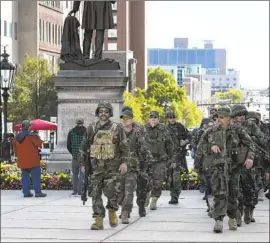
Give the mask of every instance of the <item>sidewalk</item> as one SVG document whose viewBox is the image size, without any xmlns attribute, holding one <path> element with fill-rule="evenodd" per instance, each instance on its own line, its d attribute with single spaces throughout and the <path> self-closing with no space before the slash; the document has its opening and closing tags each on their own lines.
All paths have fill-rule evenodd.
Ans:
<svg viewBox="0 0 270 243">
<path fill-rule="evenodd" d="M 197 191 L 183 191 L 178 206 L 168 204 L 169 199 L 169 195 L 168 191 L 164 191 L 162 196 L 158 202 L 158 210 L 149 212 L 145 218 L 139 218 L 136 204 L 131 216 L 131 223 L 128 225 L 119 224 L 118 228 L 110 228 L 107 216 L 104 224 L 105 230 L 101 231 L 91 231 L 90 226 L 93 221 L 92 217 L 91 199 L 89 199 L 84 207 L 79 197 L 70 197 L 71 191 L 47 191 L 48 195 L 47 198 L 23 198 L 20 191 L 1 191 L 1 242 L 29 242 L 33 241 L 46 242 L 50 241 L 63 242 L 136 242 L 142 241 L 147 242 L 157 241 L 180 242 L 269 242 L 269 200 L 265 199 L 262 203 L 260 201 L 255 213 L 256 222 L 249 225 L 244 225 L 234 232 L 228 230 L 227 217 L 224 223 L 224 234 L 214 234 L 212 231 L 214 221 L 207 216 L 205 211 L 206 207 L 205 203 L 202 199 L 203 194 Z"/>
</svg>

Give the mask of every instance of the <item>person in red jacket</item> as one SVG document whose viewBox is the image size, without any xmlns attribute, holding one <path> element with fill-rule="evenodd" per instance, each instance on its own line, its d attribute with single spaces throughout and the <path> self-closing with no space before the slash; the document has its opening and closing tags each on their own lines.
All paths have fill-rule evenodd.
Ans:
<svg viewBox="0 0 270 243">
<path fill-rule="evenodd" d="M 37 134 L 31 132 L 31 121 L 25 120 L 22 124 L 22 131 L 17 135 L 13 141 L 13 145 L 14 151 L 17 156 L 17 166 L 21 169 L 22 173 L 22 189 L 24 197 L 33 197 L 33 195 L 30 191 L 30 175 L 31 177 L 32 181 L 35 192 L 35 197 L 45 197 L 48 195 L 41 192 L 41 170 L 39 152 L 42 146 L 42 141 Z"/>
</svg>

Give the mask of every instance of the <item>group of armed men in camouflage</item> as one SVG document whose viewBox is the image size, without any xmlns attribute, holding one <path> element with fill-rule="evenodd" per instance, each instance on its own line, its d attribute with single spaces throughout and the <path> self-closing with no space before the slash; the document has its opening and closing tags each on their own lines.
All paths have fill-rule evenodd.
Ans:
<svg viewBox="0 0 270 243">
<path fill-rule="evenodd" d="M 232 109 L 225 107 L 210 110 L 210 118 L 203 119 L 200 128 L 193 132 L 193 137 L 192 146 L 196 151 L 194 154 L 194 168 L 203 177 L 206 187 L 204 200 L 206 199 L 208 216 L 214 218 L 215 222 L 213 231 L 220 234 L 223 230 L 223 218 L 227 215 L 229 218 L 228 224 L 230 230 L 235 230 L 242 225 L 242 217 L 247 225 L 248 224 L 255 221 L 253 214 L 259 199 L 263 200 L 263 192 L 269 190 L 269 174 L 270 170 L 269 153 L 270 142 L 269 137 L 269 124 L 262 123 L 260 113 L 256 112 L 248 112 L 245 106 L 241 105 L 234 105 Z M 264 195 L 270 199 L 269 192 Z"/>
<path fill-rule="evenodd" d="M 191 136 L 187 129 L 180 123 L 176 122 L 176 116 L 172 111 L 166 114 L 167 125 L 161 124 L 159 118 L 159 113 L 156 111 L 151 111 L 149 115 L 149 120 L 146 125 L 142 125 L 133 121 L 133 112 L 131 107 L 123 107 L 120 116 L 120 124 L 114 123 L 110 119 L 113 115 L 113 110 L 111 104 L 107 103 L 100 103 L 97 108 L 95 115 L 100 119 L 95 123 L 89 125 L 83 138 L 79 152 L 81 166 L 81 170 L 85 173 L 85 178 L 84 182 L 89 188 L 84 187 L 82 191 L 81 197 L 83 201 L 87 201 L 86 191 L 88 191 L 88 196 L 92 198 L 93 217 L 95 220 L 91 227 L 92 230 L 100 230 L 104 229 L 103 222 L 106 210 L 103 204 L 102 193 L 107 197 L 106 209 L 108 210 L 110 227 L 116 227 L 118 224 L 118 219 L 116 213 L 121 205 L 121 213 L 120 217 L 123 224 L 128 224 L 133 205 L 134 193 L 136 191 L 137 197 L 136 201 L 139 209 L 139 214 L 142 218 L 146 216 L 146 212 L 145 208 L 150 204 L 150 210 L 157 210 L 157 202 L 162 192 L 162 184 L 167 173 L 169 175 L 171 186 L 171 197 L 170 204 L 177 204 L 181 189 L 180 173 L 183 167 L 187 170 L 186 156 L 183 151 L 185 146 L 191 142 Z"/>
<path fill-rule="evenodd" d="M 181 189 L 180 171 L 187 170 L 186 155 L 186 146 L 190 143 L 196 145 L 195 168 L 199 173 L 201 166 L 208 179 L 208 189 L 206 195 L 208 208 L 216 222 L 214 228 L 214 232 L 222 232 L 223 225 L 222 221 L 227 212 L 229 219 L 229 228 L 235 231 L 240 224 L 243 213 L 245 222 L 255 221 L 253 217 L 253 211 L 258 200 L 257 187 L 261 178 L 262 169 L 261 154 L 257 152 L 253 138 L 261 145 L 265 145 L 264 137 L 258 129 L 259 120 L 251 115 L 246 123 L 242 120 L 249 114 L 243 106 L 234 106 L 231 112 L 229 108 L 220 108 L 217 112 L 217 120 L 209 120 L 208 127 L 203 133 L 197 144 L 188 131 L 181 123 L 177 122 L 175 114 L 171 111 L 166 113 L 166 124 L 160 124 L 159 113 L 155 111 L 150 111 L 148 123 L 144 125 L 134 122 L 132 107 L 123 107 L 120 116 L 121 123 L 114 123 L 110 119 L 113 115 L 112 105 L 108 103 L 100 103 L 97 108 L 95 114 L 99 119 L 88 127 L 81 144 L 79 152 L 81 171 L 85 173 L 84 186 L 81 196 L 84 203 L 87 199 L 86 192 L 92 199 L 93 217 L 95 221 L 91 226 L 92 230 L 104 230 L 103 222 L 106 212 L 102 198 L 103 192 L 107 199 L 106 207 L 108 211 L 110 227 L 115 227 L 119 224 L 116 213 L 121 205 L 121 213 L 119 217 L 123 224 L 128 224 L 133 205 L 134 192 L 136 191 L 139 214 L 142 218 L 146 216 L 146 208 L 150 203 L 150 210 L 156 210 L 158 200 L 162 192 L 162 184 L 166 176 L 169 177 L 171 196 L 170 204 L 177 204 Z M 244 128 L 247 123 L 248 134 Z"/>
</svg>

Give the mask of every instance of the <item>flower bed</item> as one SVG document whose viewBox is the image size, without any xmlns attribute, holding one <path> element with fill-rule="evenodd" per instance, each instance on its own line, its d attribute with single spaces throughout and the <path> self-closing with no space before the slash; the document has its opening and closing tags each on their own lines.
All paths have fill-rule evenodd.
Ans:
<svg viewBox="0 0 270 243">
<path fill-rule="evenodd" d="M 70 175 L 68 172 L 64 173 L 48 173 L 46 169 L 46 163 L 43 161 L 41 161 L 42 170 L 41 181 L 41 185 L 42 189 L 51 190 L 72 190 L 72 180 Z M 16 190 L 21 189 L 21 171 L 16 164 L 9 164 L 1 163 L 0 166 L 1 171 L 0 182 L 1 186 L 1 190 Z M 199 185 L 198 174 L 191 168 L 188 173 L 184 172 L 181 175 L 181 184 L 182 190 L 195 190 L 199 189 Z M 168 186 L 165 181 L 163 184 L 163 189 L 168 190 Z"/>
<path fill-rule="evenodd" d="M 41 181 L 41 185 L 42 189 L 63 190 L 68 190 L 72 189 L 72 181 L 70 176 L 69 173 L 47 173 L 46 168 L 46 163 L 42 161 L 41 162 L 42 170 Z M 16 190 L 21 189 L 21 171 L 17 166 L 16 164 L 9 164 L 1 163 L 1 174 L 0 178 L 1 190 Z"/>
</svg>

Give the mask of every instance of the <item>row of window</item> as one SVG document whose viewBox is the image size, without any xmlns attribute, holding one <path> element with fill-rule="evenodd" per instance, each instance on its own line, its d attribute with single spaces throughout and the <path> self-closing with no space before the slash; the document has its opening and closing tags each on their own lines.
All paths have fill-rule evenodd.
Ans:
<svg viewBox="0 0 270 243">
<path fill-rule="evenodd" d="M 210 79 L 213 81 L 216 81 L 216 79 L 214 78 Z M 230 79 L 228 78 L 226 78 L 226 81 L 230 81 Z M 238 79 L 234 78 L 231 80 L 235 81 Z M 220 81 L 222 81 L 222 78 L 217 79 Z M 208 79 L 209 78 L 205 78 L 206 82 Z M 225 82 L 225 79 L 224 80 Z"/>
<path fill-rule="evenodd" d="M 148 49 L 148 66 L 158 65 L 169 66 L 188 64 L 201 64 L 203 68 L 217 68 L 216 61 L 216 55 L 218 58 L 220 65 L 226 65 L 226 51 L 221 49 L 217 50 L 207 50 L 201 49 L 197 50 L 189 49 Z"/>
<path fill-rule="evenodd" d="M 39 19 L 39 40 L 42 42 L 50 43 L 56 45 L 61 45 L 61 39 L 63 28 L 63 26 L 57 25 L 50 22 L 45 21 L 41 19 Z"/>
<path fill-rule="evenodd" d="M 4 20 L 3 23 L 3 28 L 2 25 L 2 19 L 1 22 L 1 30 L 4 30 L 2 31 L 4 32 L 1 31 L 1 36 L 2 34 L 3 33 L 3 36 L 13 38 L 15 40 L 17 40 L 17 30 L 18 32 L 17 22 L 9 23 L 8 22 Z"/>
</svg>

